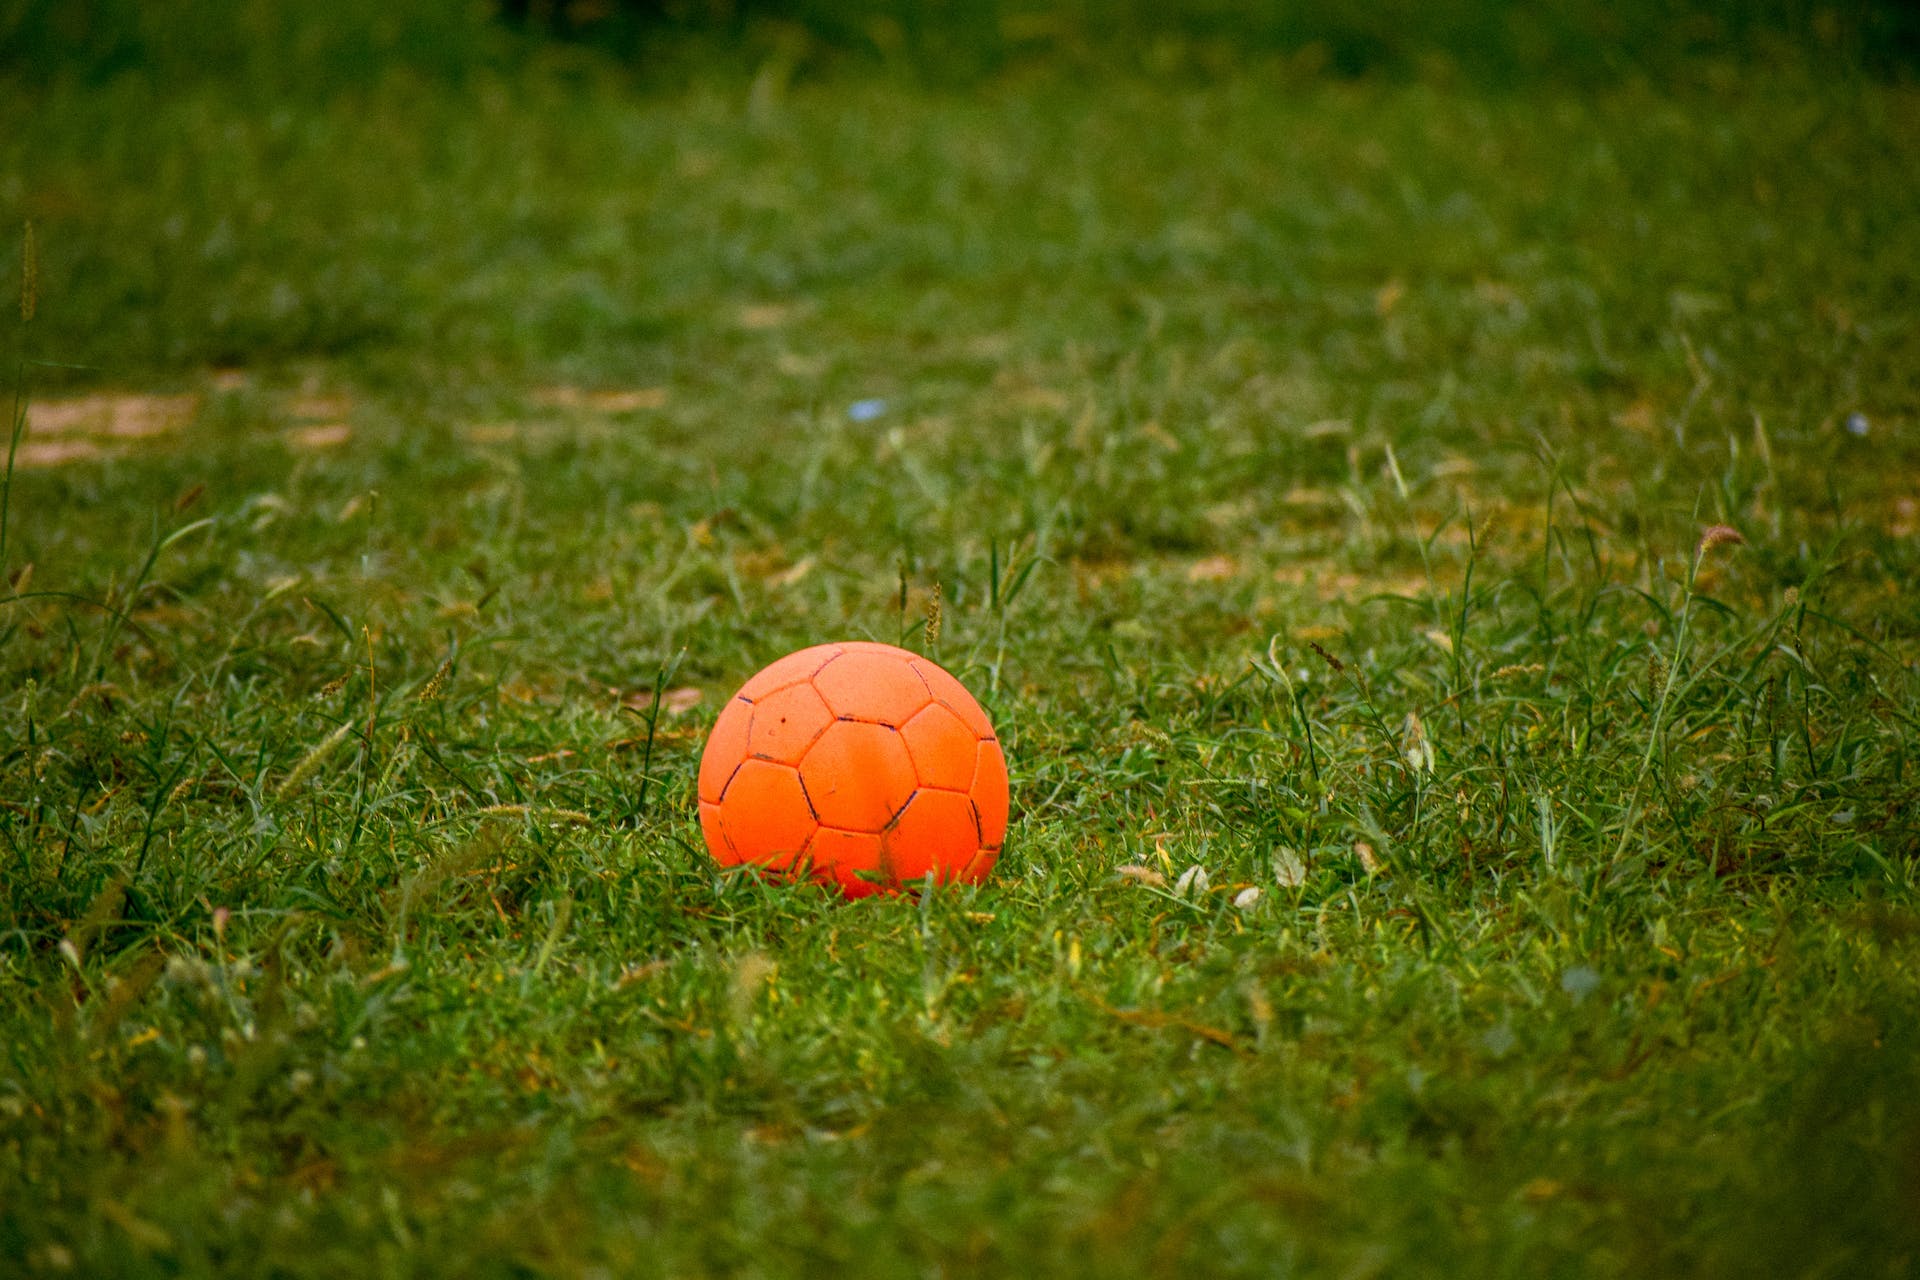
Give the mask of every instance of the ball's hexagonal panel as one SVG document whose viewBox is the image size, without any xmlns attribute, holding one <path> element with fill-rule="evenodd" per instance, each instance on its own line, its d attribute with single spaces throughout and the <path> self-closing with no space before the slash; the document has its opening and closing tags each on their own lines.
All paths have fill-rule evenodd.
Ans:
<svg viewBox="0 0 1920 1280">
<path fill-rule="evenodd" d="M 698 795 L 700 800 L 710 803 L 718 802 L 739 763 L 745 758 L 751 713 L 751 706 L 734 698 L 723 707 L 709 736 L 702 754 L 698 777 Z"/>
<path fill-rule="evenodd" d="M 927 688 L 909 664 L 909 654 L 885 647 L 863 645 L 857 648 L 850 646 L 813 676 L 812 682 L 838 717 L 847 717 L 899 726 L 932 701 Z"/>
<path fill-rule="evenodd" d="M 872 878 L 882 874 L 883 856 L 882 839 L 878 835 L 845 831 L 824 827 L 818 830 L 805 855 L 814 878 L 837 884 L 848 897 L 861 897 L 883 891 L 885 886 Z"/>
<path fill-rule="evenodd" d="M 957 792 L 923 789 L 915 793 L 904 810 L 883 836 L 885 852 L 884 864 L 889 873 L 904 884 L 916 883 L 931 871 L 941 883 L 952 880 L 973 861 L 982 848 L 973 805 L 968 796 Z"/>
<path fill-rule="evenodd" d="M 752 705 L 747 751 L 753 756 L 797 766 L 809 747 L 834 720 L 833 714 L 811 684 L 802 682 L 765 695 Z"/>
<path fill-rule="evenodd" d="M 702 833 L 710 853 L 718 864 L 724 867 L 737 865 L 740 860 L 725 832 L 721 820 L 720 805 L 702 800 L 699 805 L 699 817 Z"/>
<path fill-rule="evenodd" d="M 826 644 L 807 648 L 782 657 L 755 674 L 741 688 L 735 696 L 755 701 L 781 688 L 808 680 L 833 658 L 842 652 L 842 645 Z"/>
<path fill-rule="evenodd" d="M 979 743 L 977 770 L 969 791 L 978 813 L 982 846 L 997 850 L 1004 844 L 1010 801 L 1009 786 L 1004 756 L 997 741 L 990 740 Z"/>
<path fill-rule="evenodd" d="M 900 730 L 914 764 L 919 782 L 923 785 L 963 792 L 969 788 L 976 772 L 979 738 L 957 715 L 943 704 L 933 703 L 915 714 Z"/>
<path fill-rule="evenodd" d="M 981 738 L 994 737 L 991 722 L 977 701 L 959 680 L 928 659 L 915 657 L 911 665 L 935 698 L 949 707 Z"/>
<path fill-rule="evenodd" d="M 751 758 L 740 765 L 718 805 L 723 832 L 740 861 L 782 870 L 790 866 L 813 835 L 817 824 L 797 771 L 788 766 Z"/>
<path fill-rule="evenodd" d="M 800 767 L 800 778 L 821 824 L 847 831 L 879 833 L 910 797 L 918 784 L 911 759 L 898 731 L 881 725 L 844 720 L 835 722 L 807 752 Z"/>
</svg>

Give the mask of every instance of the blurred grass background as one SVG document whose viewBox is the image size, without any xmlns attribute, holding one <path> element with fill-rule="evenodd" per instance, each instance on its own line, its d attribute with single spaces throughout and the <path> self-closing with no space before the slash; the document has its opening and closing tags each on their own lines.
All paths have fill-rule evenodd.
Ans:
<svg viewBox="0 0 1920 1280">
<path fill-rule="evenodd" d="M 333 4 L 0 0 L 0 219 L 40 224 L 45 298 L 39 325 L 40 386 L 180 375 L 197 368 L 348 358 L 401 379 L 428 366 L 489 376 L 538 368 L 579 376 L 693 332 L 714 291 L 779 291 L 935 274 L 947 282 L 1030 271 L 1033 225 L 999 198 L 1041 207 L 1071 203 L 1061 165 L 1129 165 L 1128 151 L 1165 146 L 1156 118 L 1166 94 L 1194 89 L 1194 110 L 1253 111 L 1293 103 L 1274 123 L 1312 141 L 1318 117 L 1342 115 L 1354 139 L 1401 128 L 1395 117 L 1424 91 L 1485 101 L 1486 134 L 1529 143 L 1584 135 L 1570 120 L 1526 131 L 1539 110 L 1629 112 L 1692 94 L 1685 112 L 1651 110 L 1710 149 L 1690 173 L 1660 172 L 1664 151 L 1597 159 L 1617 184 L 1572 209 L 1589 226 L 1671 198 L 1692 202 L 1703 186 L 1764 209 L 1775 165 L 1813 164 L 1875 193 L 1898 184 L 1896 98 L 1858 99 L 1853 84 L 1910 79 L 1920 55 L 1920 7 L 1889 0 L 1582 4 L 1386 3 L 1022 3 L 1018 0 L 485 3 Z M 1018 128 L 1052 167 L 1013 176 L 961 157 L 937 176 L 874 134 L 892 93 L 966 91 L 972 104 L 947 103 L 955 127 Z M 1654 224 L 1632 251 L 1675 284 L 1711 290 L 1757 279 L 1792 257 L 1825 271 L 1824 246 L 1779 245 L 1726 202 L 1681 212 L 1725 211 L 1712 236 L 1751 244 L 1722 261 Z M 1371 273 L 1384 246 L 1368 231 L 1329 234 L 1327 225 L 1256 229 L 1214 221 L 1233 255 L 1205 254 L 1220 284 L 1242 272 L 1299 284 L 1302 255 L 1341 259 Z M 695 174 L 664 170 L 678 130 L 726 139 L 743 102 L 769 177 L 733 172 L 730 198 Z M 772 105 L 829 83 L 845 94 L 800 104 L 811 125 L 844 120 L 837 149 L 808 158 L 825 191 L 775 191 L 800 135 L 771 119 Z M 1183 196 L 1165 189 L 1103 232 L 1101 253 L 1122 255 L 1163 235 Z M 1243 157 L 1193 165 L 1215 211 L 1259 201 Z M 1746 112 L 1776 117 L 1762 133 L 1778 144 L 1757 173 L 1710 121 Z M 909 244 L 860 215 L 863 189 L 909 204 L 936 243 Z M 1846 211 L 1842 235 L 1897 252 L 1899 237 L 1874 231 L 1905 205 L 1893 191 Z M 1471 197 L 1540 211 L 1543 193 L 1519 171 L 1511 189 Z M 1410 259 L 1464 268 L 1479 251 L 1464 243 L 1453 252 L 1405 245 Z M 1586 264 L 1583 286 L 1639 272 L 1619 253 Z M 945 249 L 991 222 L 990 252 L 956 264 Z M 1363 144 L 1350 149 L 1349 179 L 1373 170 L 1389 203 L 1391 180 Z M 1582 226 L 1541 226 L 1550 253 L 1577 252 Z M 1665 298 L 1634 283 L 1606 301 L 1628 309 Z M 1872 252 L 1842 269 L 1884 275 L 1899 268 Z M 1411 176 L 1423 160 L 1393 145 L 1396 168 Z M 968 200 L 968 181 L 1001 185 L 990 199 Z M 1091 128 L 1097 118 L 1128 121 L 1129 134 Z M 1840 138 L 1835 121 L 1852 114 L 1862 129 Z M 1414 180 L 1444 186 L 1439 167 Z"/>
<path fill-rule="evenodd" d="M 9 0 L 0 7 L 0 75 L 25 81 L 97 84 L 127 75 L 172 86 L 208 80 L 273 96 L 334 92 L 398 72 L 449 80 L 538 58 L 543 40 L 560 37 L 614 59 L 644 81 L 673 78 L 696 52 L 703 73 L 722 61 L 753 69 L 771 57 L 800 75 L 879 67 L 936 82 L 962 82 L 1034 66 L 1199 74 L 1284 59 L 1340 76 L 1464 77 L 1482 86 L 1604 82 L 1637 75 L 1666 81 L 1731 69 L 1775 73 L 1910 75 L 1920 57 L 1920 8 L 1899 0 L 1717 0 L 1507 3 L 1399 0 L 1361 6 L 1326 0 L 1054 0 L 501 0 L 442 0 L 405 6 L 358 0 L 309 7 L 276 0 L 179 0 L 157 5 L 124 0 Z"/>
</svg>

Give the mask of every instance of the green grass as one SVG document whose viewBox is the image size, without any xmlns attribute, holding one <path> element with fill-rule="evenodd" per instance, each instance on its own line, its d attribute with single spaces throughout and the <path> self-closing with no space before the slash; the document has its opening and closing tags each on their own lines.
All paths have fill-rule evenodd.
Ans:
<svg viewBox="0 0 1920 1280">
<path fill-rule="evenodd" d="M 1904 86 L 1768 77 L 1562 96 L 1237 73 L 1211 83 L 1012 77 L 964 95 L 881 81 L 731 82 L 646 97 L 571 59 L 504 78 L 389 76 L 318 103 L 261 111 L 215 87 L 54 84 L 0 94 L 0 217 L 37 224 L 38 314 L 9 331 L 38 412 L 85 390 L 198 395 L 187 426 L 15 471 L 0 634 L 0 1259 L 29 1274 L 697 1274 L 1910 1275 L 1920 1262 L 1920 779 L 1917 774 L 1920 188 L 1911 182 L 1920 95 Z M 714 871 L 697 845 L 692 768 L 715 706 L 756 667 L 794 646 L 847 635 L 917 643 L 933 585 L 945 601 L 937 656 L 982 696 L 1009 747 L 1016 824 L 991 885 L 856 904 Z M 339 423 L 352 440 L 315 449 L 296 432 Z M 705 700 L 671 715 L 654 692 L 688 687 Z"/>
</svg>

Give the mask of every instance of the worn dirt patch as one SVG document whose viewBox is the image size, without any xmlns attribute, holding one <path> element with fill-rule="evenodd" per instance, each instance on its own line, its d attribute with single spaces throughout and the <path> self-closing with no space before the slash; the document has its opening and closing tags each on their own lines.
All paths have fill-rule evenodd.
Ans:
<svg viewBox="0 0 1920 1280">
<path fill-rule="evenodd" d="M 291 447 L 309 450 L 333 448 L 347 443 L 352 437 L 352 429 L 346 423 L 325 423 L 320 424 L 296 426 L 288 430 L 283 437 Z"/>
<path fill-rule="evenodd" d="M 100 459 L 115 453 L 126 443 L 179 434 L 197 418 L 202 398 L 192 393 L 169 395 L 104 392 L 77 397 L 33 402 L 27 408 L 27 428 L 16 457 L 16 466 L 23 468 L 47 468 Z"/>
<path fill-rule="evenodd" d="M 36 402 L 28 407 L 28 434 L 35 436 L 93 436 L 121 439 L 148 438 L 181 430 L 197 416 L 201 402 L 197 394 L 157 395 L 130 393 L 100 393 L 71 399 Z"/>
<path fill-rule="evenodd" d="M 567 385 L 557 385 L 539 389 L 531 397 L 534 403 L 543 407 L 608 414 L 628 413 L 661 409 L 667 405 L 669 394 L 666 387 L 601 390 L 589 390 Z"/>
</svg>

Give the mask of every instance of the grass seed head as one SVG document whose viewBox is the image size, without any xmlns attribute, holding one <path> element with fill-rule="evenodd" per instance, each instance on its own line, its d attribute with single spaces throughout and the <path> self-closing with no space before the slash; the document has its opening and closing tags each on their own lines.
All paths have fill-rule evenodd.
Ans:
<svg viewBox="0 0 1920 1280">
<path fill-rule="evenodd" d="M 1700 537 L 1696 550 L 1696 556 L 1703 556 L 1713 548 L 1723 545 L 1745 545 L 1747 539 L 1736 529 L 1726 524 L 1715 524 L 1704 529 Z"/>
<path fill-rule="evenodd" d="M 275 792 L 275 799 L 284 799 L 293 793 L 312 776 L 352 730 L 355 722 L 349 719 L 343 722 L 302 758 L 288 774 Z"/>
<path fill-rule="evenodd" d="M 432 703 L 442 696 L 452 665 L 452 658 L 450 657 L 442 662 L 417 695 L 417 700 L 423 703 Z"/>
</svg>

